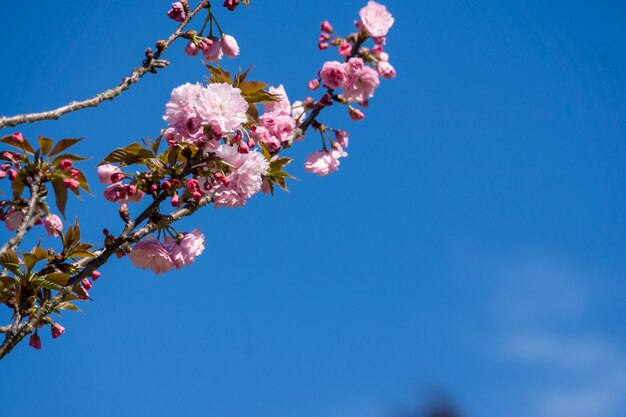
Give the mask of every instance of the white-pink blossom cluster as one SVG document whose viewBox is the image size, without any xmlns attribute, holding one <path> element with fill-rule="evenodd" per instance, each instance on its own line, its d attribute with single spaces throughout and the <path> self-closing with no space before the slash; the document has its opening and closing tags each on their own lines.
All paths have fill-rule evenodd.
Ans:
<svg viewBox="0 0 626 417">
<path fill-rule="evenodd" d="M 248 104 L 241 94 L 241 90 L 226 83 L 215 83 L 204 86 L 198 83 L 194 84 L 187 83 L 172 90 L 170 101 L 166 104 L 166 110 L 163 117 L 169 126 L 164 132 L 164 137 L 170 144 L 181 142 L 191 143 L 202 149 L 213 150 L 218 145 L 214 140 L 220 138 L 223 134 L 240 129 L 243 123 L 247 121 L 247 114 Z M 211 128 L 211 138 L 205 134 L 205 128 Z"/>
<path fill-rule="evenodd" d="M 218 157 L 232 167 L 229 173 L 225 176 L 225 180 L 215 185 L 210 191 L 216 208 L 217 207 L 225 206 L 230 207 L 243 206 L 250 197 L 258 192 L 261 188 L 262 180 L 262 176 L 267 173 L 269 167 L 269 163 L 265 157 L 259 152 L 255 150 L 245 153 L 240 153 L 236 147 L 226 144 L 221 144 L 215 153 Z"/>
<path fill-rule="evenodd" d="M 343 89 L 345 98 L 350 101 L 363 102 L 367 100 L 373 96 L 376 89 L 380 84 L 378 72 L 372 68 L 364 64 L 363 58 L 358 57 L 354 57 L 343 63 L 333 61 L 325 62 L 319 74 L 321 79 L 325 86 L 332 89 Z"/>
<path fill-rule="evenodd" d="M 259 117 L 258 121 L 258 125 L 252 127 L 250 133 L 252 138 L 265 144 L 269 152 L 275 152 L 284 144 L 291 144 L 294 139 L 302 139 L 294 137 L 297 125 L 297 121 L 302 117 L 303 111 L 301 102 L 295 102 L 292 106 L 282 84 L 277 87 L 270 87 L 268 92 L 280 97 L 280 101 L 268 103 L 264 105 L 264 114 Z"/>
<path fill-rule="evenodd" d="M 134 245 L 128 256 L 132 263 L 137 267 L 144 269 L 150 269 L 157 274 L 165 273 L 175 268 L 179 269 L 194 262 L 196 256 L 201 255 L 204 250 L 205 238 L 198 227 L 194 231 L 187 233 L 177 239 L 167 236 L 163 242 L 153 236 L 149 236 Z"/>
</svg>

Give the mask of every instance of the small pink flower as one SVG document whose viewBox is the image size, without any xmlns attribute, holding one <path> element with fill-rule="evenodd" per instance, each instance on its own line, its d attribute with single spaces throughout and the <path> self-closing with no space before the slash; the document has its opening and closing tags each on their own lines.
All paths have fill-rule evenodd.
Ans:
<svg viewBox="0 0 626 417">
<path fill-rule="evenodd" d="M 349 42 L 345 41 L 339 45 L 339 54 L 344 57 L 349 57 L 352 53 L 352 46 Z"/>
<path fill-rule="evenodd" d="M 350 59 L 347 64 L 348 81 L 344 88 L 344 95 L 348 100 L 353 101 L 362 102 L 373 96 L 375 90 L 380 84 L 378 72 L 372 68 L 365 65 L 362 59 L 356 57 Z"/>
<path fill-rule="evenodd" d="M 65 171 L 69 171 L 73 166 L 73 164 L 71 160 L 69 159 L 64 159 L 60 161 L 59 166 L 61 170 Z"/>
<path fill-rule="evenodd" d="M 29 346 L 33 347 L 35 349 L 40 350 L 42 347 L 41 341 L 40 337 L 36 334 L 34 334 L 30 336 L 29 341 Z"/>
<path fill-rule="evenodd" d="M 79 171 L 75 169 L 71 169 L 70 174 L 72 178 L 77 179 L 78 179 L 80 175 L 80 171 Z"/>
<path fill-rule="evenodd" d="M 64 334 L 65 332 L 65 328 L 59 324 L 58 323 L 54 323 L 51 325 L 51 329 L 52 337 L 53 339 L 58 337 Z"/>
<path fill-rule="evenodd" d="M 369 1 L 367 5 L 360 10 L 359 14 L 363 25 L 372 37 L 377 37 L 385 36 L 394 23 L 394 19 L 391 14 L 387 11 L 386 7 L 374 1 Z"/>
<path fill-rule="evenodd" d="M 23 221 L 23 214 L 21 210 L 17 210 L 12 207 L 8 211 L 6 217 L 4 221 L 5 226 L 11 231 L 17 230 L 21 225 Z"/>
<path fill-rule="evenodd" d="M 52 214 L 53 215 L 46 216 L 43 222 L 45 228 L 49 236 L 55 237 L 59 236 L 57 230 L 63 230 L 63 225 L 62 221 L 58 215 Z"/>
<path fill-rule="evenodd" d="M 7 172 L 9 180 L 12 181 L 16 179 L 17 177 L 17 171 L 12 169 L 9 169 Z"/>
<path fill-rule="evenodd" d="M 185 53 L 189 56 L 197 56 L 200 51 L 200 49 L 193 41 L 189 41 L 184 50 Z"/>
<path fill-rule="evenodd" d="M 170 202 L 173 207 L 178 207 L 180 204 L 180 198 L 178 194 L 175 194 L 171 197 Z"/>
<path fill-rule="evenodd" d="M 169 18 L 178 22 L 183 22 L 185 19 L 186 15 L 185 10 L 182 3 L 180 2 L 174 2 L 176 3 L 172 3 L 172 9 L 170 9 L 167 13 L 167 14 Z"/>
<path fill-rule="evenodd" d="M 318 151 L 313 153 L 308 156 L 305 162 L 305 170 L 320 176 L 325 176 L 336 171 L 340 165 L 339 158 L 346 156 L 348 154 L 340 150 L 334 149 L 330 151 Z"/>
<path fill-rule="evenodd" d="M 99 179 L 101 183 L 107 184 L 111 184 L 115 181 L 112 181 L 111 176 L 115 173 L 121 172 L 117 166 L 110 164 L 106 164 L 98 166 L 97 170 L 97 174 Z"/>
<path fill-rule="evenodd" d="M 333 28 L 329 21 L 328 20 L 324 20 L 321 24 L 321 30 L 324 32 L 333 32 Z"/>
<path fill-rule="evenodd" d="M 379 61 L 377 66 L 378 72 L 382 77 L 388 79 L 392 79 L 396 76 L 396 72 L 393 66 L 387 62 L 385 61 Z"/>
<path fill-rule="evenodd" d="M 169 252 L 162 244 L 162 243 L 153 236 L 150 236 L 134 245 L 128 257 L 136 267 L 144 269 L 149 269 L 158 274 L 164 273 L 169 271 L 175 266 Z"/>
<path fill-rule="evenodd" d="M 326 42 L 322 40 L 320 40 L 319 44 L 318 42 L 318 47 L 320 50 L 324 50 L 328 48 L 329 46 L 330 45 Z"/>
<path fill-rule="evenodd" d="M 336 61 L 329 61 L 324 63 L 322 69 L 319 73 L 323 83 L 329 88 L 334 89 L 343 88 L 346 84 L 348 80 L 345 63 L 341 63 Z"/>
<path fill-rule="evenodd" d="M 18 142 L 23 142 L 24 140 L 23 136 L 21 132 L 17 132 L 12 135 L 12 137 L 13 139 Z"/>
<path fill-rule="evenodd" d="M 92 280 L 95 281 L 99 278 L 101 277 L 101 273 L 98 271 L 93 271 L 91 275 Z"/>
<path fill-rule="evenodd" d="M 239 55 L 240 49 L 235 38 L 230 35 L 223 34 L 220 43 L 221 49 L 226 56 L 230 58 L 234 58 Z"/>
<path fill-rule="evenodd" d="M 207 37 L 204 41 L 209 40 L 211 43 L 207 49 L 203 51 L 203 55 L 207 61 L 211 62 L 215 62 L 219 61 L 222 57 L 223 53 L 220 40 L 216 38 L 208 39 Z"/>
</svg>

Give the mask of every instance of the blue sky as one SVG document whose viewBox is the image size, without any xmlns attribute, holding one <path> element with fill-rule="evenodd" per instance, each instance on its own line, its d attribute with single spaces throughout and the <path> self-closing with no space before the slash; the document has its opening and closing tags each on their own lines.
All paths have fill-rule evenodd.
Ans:
<svg viewBox="0 0 626 417">
<path fill-rule="evenodd" d="M 399 76 L 382 84 L 360 124 L 352 122 L 336 107 L 321 120 L 351 133 L 349 153 L 337 174 L 323 178 L 305 174 L 302 165 L 305 155 L 319 147 L 314 135 L 290 152 L 295 159 L 290 193 L 255 197 L 244 209 L 209 209 L 183 224 L 182 230 L 200 226 L 209 239 L 206 251 L 192 267 L 160 276 L 132 268 L 127 259 L 106 265 L 83 314 L 64 315 L 65 335 L 56 341 L 44 336 L 42 352 L 22 345 L 0 364 L 1 414 L 43 416 L 201 415 L 227 417 L 381 417 L 415 406 L 433 391 L 445 391 L 468 416 L 615 417 L 626 415 L 625 259 L 626 93 L 625 3 L 614 1 L 386 1 L 396 20 L 386 46 Z M 113 86 L 142 60 L 143 49 L 175 28 L 166 17 L 168 1 L 92 2 L 77 0 L 68 5 L 39 1 L 19 4 L 20 19 L 12 12 L 0 15 L 4 62 L 0 70 L 0 114 L 45 110 Z M 333 53 L 316 51 L 319 23 L 327 17 L 342 34 L 350 31 L 363 1 L 253 1 L 253 8 L 219 12 L 221 28 L 237 37 L 243 54 L 223 64 L 233 70 L 255 64 L 254 77 L 274 84 L 283 83 L 292 100 L 307 96 L 306 83 Z M 79 215 L 86 237 L 98 242 L 103 227 L 120 228 L 114 205 L 104 202 L 92 171 L 108 150 L 159 132 L 169 91 L 182 83 L 200 81 L 206 73 L 199 60 L 185 57 L 180 43 L 166 53 L 173 65 L 156 76 L 149 76 L 113 102 L 54 121 L 21 127 L 24 136 L 87 137 L 78 150 L 88 155 L 96 197 L 68 204 L 68 217 Z"/>
</svg>

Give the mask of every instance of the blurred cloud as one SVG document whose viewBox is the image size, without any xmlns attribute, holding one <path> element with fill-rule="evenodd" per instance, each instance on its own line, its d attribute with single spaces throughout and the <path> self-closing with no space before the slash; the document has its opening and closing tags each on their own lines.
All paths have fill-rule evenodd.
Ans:
<svg viewBox="0 0 626 417">
<path fill-rule="evenodd" d="M 525 393 L 517 394 L 524 396 L 528 409 L 515 411 L 514 415 L 544 417 L 617 417 L 626 414 L 626 355 L 617 342 L 610 335 L 599 332 L 588 317 L 596 306 L 587 285 L 594 282 L 595 274 L 584 270 L 543 258 L 530 258 L 507 263 L 508 267 L 499 271 L 493 307 L 498 324 L 495 334 L 500 358 L 513 368 L 519 383 L 526 384 Z"/>
</svg>

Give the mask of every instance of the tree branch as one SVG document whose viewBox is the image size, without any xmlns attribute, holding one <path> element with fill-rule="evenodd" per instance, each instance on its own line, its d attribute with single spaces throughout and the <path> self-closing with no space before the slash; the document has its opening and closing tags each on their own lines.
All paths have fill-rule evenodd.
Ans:
<svg viewBox="0 0 626 417">
<path fill-rule="evenodd" d="M 186 26 L 201 10 L 209 5 L 209 0 L 202 0 L 195 9 L 191 10 L 186 18 L 170 36 L 166 41 L 157 43 L 157 52 L 152 56 L 148 56 L 143 65 L 134 69 L 129 76 L 124 78 L 119 85 L 104 91 L 89 99 L 71 102 L 66 105 L 52 110 L 36 113 L 22 114 L 9 117 L 0 117 L 0 129 L 7 127 L 13 127 L 18 125 L 46 120 L 54 120 L 58 119 L 65 114 L 91 107 L 96 107 L 101 103 L 108 100 L 112 100 L 131 87 L 131 85 L 137 82 L 146 74 L 150 72 L 155 72 L 159 68 L 163 68 L 170 64 L 168 61 L 160 59 L 162 55 L 174 41 L 183 35 L 183 31 Z"/>
<path fill-rule="evenodd" d="M 42 218 L 44 213 L 39 205 L 40 199 L 45 195 L 47 191 L 45 187 L 42 187 L 41 182 L 39 177 L 35 177 L 29 186 L 31 195 L 29 199 L 27 208 L 23 218 L 22 224 L 18 228 L 15 235 L 0 247 L 0 257 L 8 251 L 16 248 L 30 229 L 34 226 L 37 221 Z"/>
</svg>

